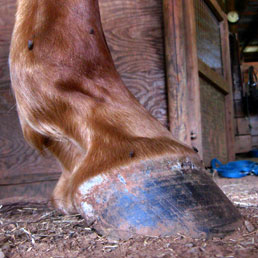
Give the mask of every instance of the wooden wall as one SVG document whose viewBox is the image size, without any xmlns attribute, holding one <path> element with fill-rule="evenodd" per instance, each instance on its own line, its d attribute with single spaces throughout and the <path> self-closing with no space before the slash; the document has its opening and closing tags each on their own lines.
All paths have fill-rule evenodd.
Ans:
<svg viewBox="0 0 258 258">
<path fill-rule="evenodd" d="M 169 111 L 172 111 L 168 118 L 180 114 L 180 118 L 176 120 L 175 126 L 181 126 L 185 124 L 188 132 L 186 139 L 189 145 L 197 147 L 200 156 L 203 160 L 206 166 L 210 166 L 211 159 L 217 158 L 224 162 L 234 159 L 234 135 L 232 91 L 227 21 L 226 15 L 221 9 L 215 0 L 192 0 L 186 1 L 164 0 L 166 60 L 167 81 L 169 96 Z M 184 135 L 181 129 L 178 135 L 182 134 L 182 139 Z M 174 123 L 170 121 L 171 129 Z"/>
<path fill-rule="evenodd" d="M 162 1 L 158 0 L 99 0 L 102 22 L 109 47 L 117 69 L 126 85 L 129 89 L 146 109 L 164 125 L 168 126 L 165 74 L 163 32 Z"/>
<path fill-rule="evenodd" d="M 100 7 L 104 31 L 116 66 L 126 85 L 129 89 L 152 115 L 157 118 L 160 122 L 166 126 L 168 125 L 167 113 L 167 104 L 165 84 L 165 78 L 163 37 L 162 1 L 156 0 L 100 0 Z M 14 18 L 16 7 L 16 0 L 0 0 L 0 199 L 16 196 L 33 197 L 35 198 L 44 197 L 48 198 L 60 174 L 60 169 L 55 160 L 49 157 L 44 158 L 39 156 L 24 140 L 21 131 L 16 111 L 15 102 L 11 92 L 8 65 L 8 56 L 11 34 L 14 22 Z"/>
<path fill-rule="evenodd" d="M 200 78 L 201 107 L 202 123 L 202 134 L 203 150 L 205 151 L 204 160 L 205 165 L 209 165 L 211 160 L 214 158 L 218 158 L 222 163 L 226 163 L 228 158 L 227 153 L 226 131 L 225 108 L 225 96 L 209 83 L 209 82 L 202 78 Z"/>
<path fill-rule="evenodd" d="M 14 21 L 14 17 L 16 9 L 16 0 L 0 0 L 0 199 L 16 196 L 32 196 L 36 198 L 40 196 L 47 196 L 53 187 L 50 180 L 56 179 L 60 172 L 60 170 L 53 159 L 45 158 L 40 157 L 24 140 L 21 131 L 16 110 L 15 101 L 10 88 L 10 82 L 8 64 L 9 45 Z"/>
<path fill-rule="evenodd" d="M 243 124 L 248 124 L 249 130 L 250 139 L 251 143 L 250 142 L 251 147 L 249 148 L 254 149 L 258 149 L 258 114 L 256 113 L 257 114 L 253 113 L 255 114 L 250 114 L 250 117 L 246 117 L 246 122 Z M 258 62 L 251 62 L 247 63 L 244 63 L 242 64 L 243 82 L 246 85 L 248 82 L 248 68 L 251 66 L 253 66 L 257 77 L 258 79 Z M 256 86 L 256 90 L 258 87 L 258 86 Z M 255 104 L 258 105 L 258 103 Z M 257 108 L 256 109 L 257 111 Z"/>
</svg>

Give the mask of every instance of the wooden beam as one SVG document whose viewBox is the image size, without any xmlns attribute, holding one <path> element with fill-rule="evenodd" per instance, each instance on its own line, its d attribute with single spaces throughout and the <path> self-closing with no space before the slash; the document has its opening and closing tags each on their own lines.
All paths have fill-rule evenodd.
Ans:
<svg viewBox="0 0 258 258">
<path fill-rule="evenodd" d="M 226 17 L 225 13 L 223 11 L 217 1 L 218 0 L 205 0 L 206 4 L 208 5 L 215 15 L 218 20 L 219 21 L 223 21 Z"/>
<path fill-rule="evenodd" d="M 51 174 L 47 173 L 45 174 L 41 173 L 24 175 L 25 174 L 19 175 L 14 175 L 16 176 L 11 175 L 8 177 L 1 178 L 0 187 L 6 186 L 17 185 L 23 185 L 37 183 L 44 182 L 48 182 L 53 181 L 57 182 L 61 174 L 61 172 L 56 172 Z"/>
<path fill-rule="evenodd" d="M 188 105 L 186 73 L 185 41 L 184 34 L 184 24 L 185 16 L 183 13 L 183 5 L 182 1 L 172 0 L 164 0 L 163 3 L 165 42 L 166 77 L 167 81 L 168 99 L 169 121 L 169 126 L 173 136 L 190 145 L 191 143 L 190 134 L 190 130 L 188 122 Z"/>
<path fill-rule="evenodd" d="M 200 75 L 205 78 L 210 82 L 212 83 L 214 87 L 215 87 L 221 91 L 225 94 L 228 94 L 229 92 L 229 86 L 227 82 L 223 77 L 213 70 L 207 65 L 202 61 L 199 58 L 198 61 L 198 66 Z"/>
<path fill-rule="evenodd" d="M 192 133 L 191 142 L 192 146 L 196 147 L 201 158 L 203 159 L 203 152 L 202 133 L 201 110 L 200 90 L 200 86 L 198 70 L 197 44 L 196 35 L 196 28 L 195 15 L 194 4 L 193 0 L 184 2 L 185 30 L 186 50 L 186 57 L 187 79 L 188 103 L 188 117 L 190 132 Z"/>
<path fill-rule="evenodd" d="M 227 83 L 229 92 L 228 93 L 225 97 L 225 104 L 226 122 L 227 142 L 228 160 L 231 161 L 235 159 L 235 141 L 234 122 L 234 118 L 233 97 L 233 90 L 232 79 L 230 55 L 229 40 L 229 34 L 228 23 L 226 17 L 225 17 L 223 23 L 222 21 L 220 25 L 221 37 L 221 43 L 223 68 L 224 72 L 224 77 Z"/>
</svg>

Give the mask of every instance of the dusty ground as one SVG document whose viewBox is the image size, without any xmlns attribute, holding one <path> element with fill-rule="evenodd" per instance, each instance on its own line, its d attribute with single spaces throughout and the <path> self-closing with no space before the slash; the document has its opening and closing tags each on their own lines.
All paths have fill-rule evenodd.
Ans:
<svg viewBox="0 0 258 258">
<path fill-rule="evenodd" d="M 173 237 L 159 238 L 138 237 L 127 241 L 116 241 L 100 236 L 90 228 L 87 227 L 84 221 L 79 215 L 71 216 L 64 216 L 59 214 L 55 211 L 48 208 L 46 204 L 39 203 L 29 204 L 23 204 L 12 206 L 2 206 L 0 210 L 0 258 L 7 257 L 107 257 L 161 257 L 165 258 L 172 257 L 246 257 L 258 257 L 258 177 L 250 176 L 240 179 L 220 179 L 216 175 L 214 179 L 222 189 L 238 208 L 244 218 L 245 224 L 233 234 L 223 239 L 216 238 L 208 240 L 202 239 L 193 239 L 183 235 L 178 235 Z"/>
</svg>

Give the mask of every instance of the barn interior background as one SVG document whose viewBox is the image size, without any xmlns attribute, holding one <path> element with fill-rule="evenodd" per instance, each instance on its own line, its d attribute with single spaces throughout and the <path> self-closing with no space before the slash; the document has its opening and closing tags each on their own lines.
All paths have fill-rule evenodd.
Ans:
<svg viewBox="0 0 258 258">
<path fill-rule="evenodd" d="M 257 86 L 254 79 L 258 77 L 258 0 L 252 0 L 192 0 L 188 1 L 166 0 L 100 0 L 100 8 L 103 27 L 115 64 L 126 85 L 145 108 L 165 126 L 169 127 L 173 135 L 183 141 L 197 148 L 206 166 L 210 165 L 211 159 L 217 158 L 223 162 L 235 159 L 236 154 L 245 153 L 258 148 L 258 135 Z M 56 161 L 49 157 L 40 157 L 24 140 L 20 128 L 14 100 L 11 90 L 8 66 L 8 57 L 10 40 L 13 27 L 17 0 L 0 0 L 0 199 L 13 198 L 48 198 L 60 174 L 60 170 Z M 228 23 L 227 13 L 234 10 L 240 18 L 236 23 Z"/>
</svg>

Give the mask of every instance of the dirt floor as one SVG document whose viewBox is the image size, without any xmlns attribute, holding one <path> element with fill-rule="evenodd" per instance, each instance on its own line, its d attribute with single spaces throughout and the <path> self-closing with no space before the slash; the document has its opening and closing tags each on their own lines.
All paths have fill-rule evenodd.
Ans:
<svg viewBox="0 0 258 258">
<path fill-rule="evenodd" d="M 223 179 L 214 174 L 214 180 L 239 209 L 244 219 L 244 225 L 231 235 L 228 236 L 223 239 L 215 238 L 207 240 L 203 239 L 194 239 L 184 235 L 178 235 L 171 237 L 161 238 L 139 237 L 125 241 L 118 241 L 106 238 L 97 234 L 94 230 L 86 226 L 85 222 L 79 215 L 67 216 L 62 215 L 53 210 L 43 203 L 19 203 L 19 205 L 2 205 L 0 209 L 0 258 L 7 257 L 103 257 L 161 257 L 165 258 L 172 257 L 246 257 L 258 257 L 258 177 L 254 176 L 250 176 L 240 179 Z"/>
</svg>

